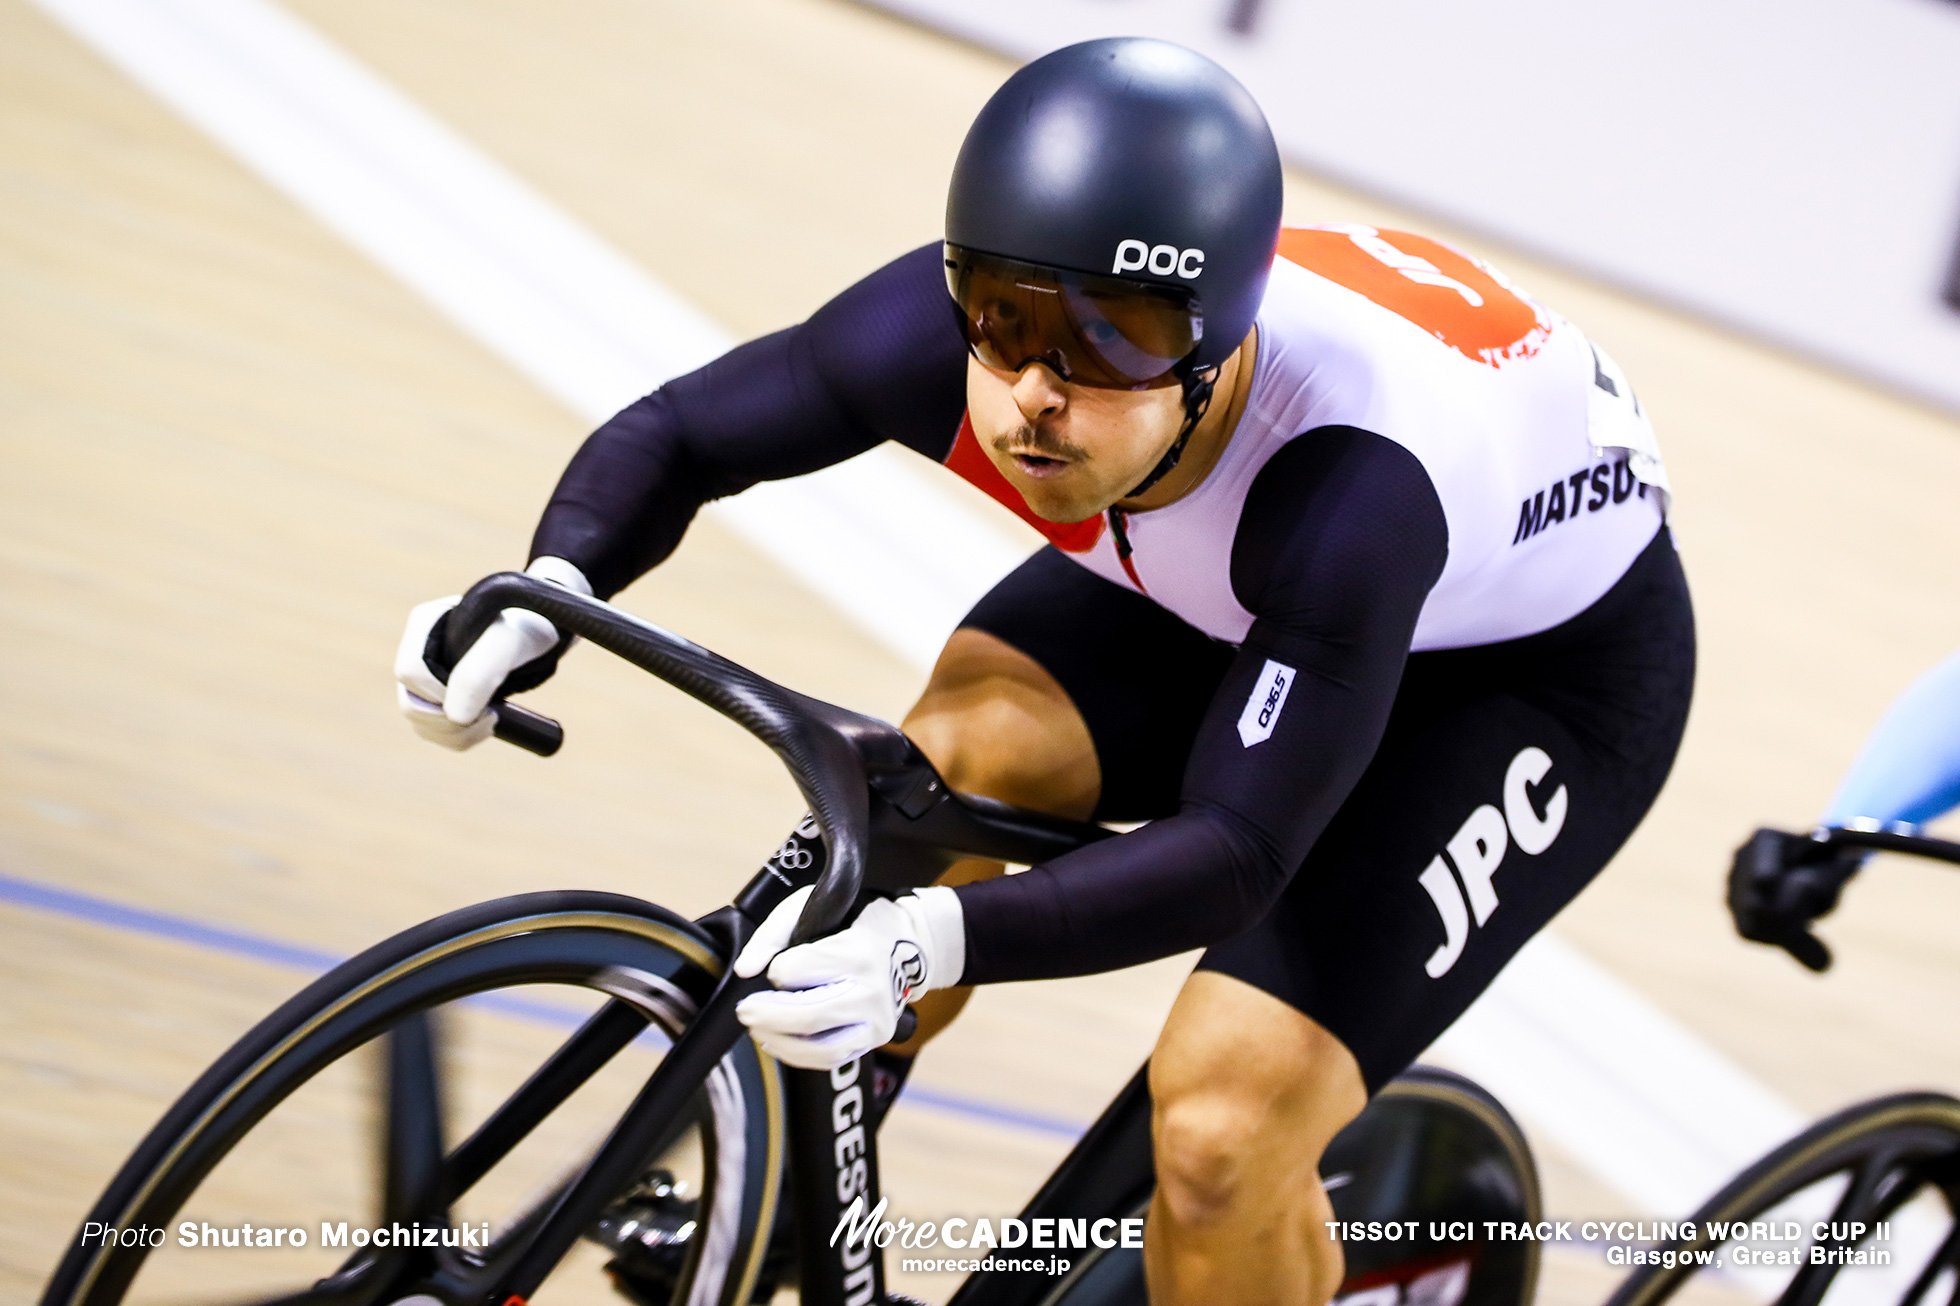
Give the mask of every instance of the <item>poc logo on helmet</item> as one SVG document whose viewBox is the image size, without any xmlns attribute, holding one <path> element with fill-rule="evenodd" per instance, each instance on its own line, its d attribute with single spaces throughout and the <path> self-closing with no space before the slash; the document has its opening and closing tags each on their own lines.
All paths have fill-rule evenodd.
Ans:
<svg viewBox="0 0 1960 1306">
<path fill-rule="evenodd" d="M 1195 248 L 1180 250 L 1169 244 L 1150 246 L 1138 239 L 1125 239 L 1117 246 L 1112 272 L 1116 274 L 1142 270 L 1157 276 L 1175 275 L 1185 279 L 1195 279 L 1201 275 L 1205 258 L 1205 251 Z"/>
</svg>

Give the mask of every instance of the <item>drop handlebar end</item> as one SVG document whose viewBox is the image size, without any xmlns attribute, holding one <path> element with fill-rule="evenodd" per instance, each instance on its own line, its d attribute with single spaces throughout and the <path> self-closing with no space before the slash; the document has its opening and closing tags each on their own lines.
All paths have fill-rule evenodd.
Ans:
<svg viewBox="0 0 1960 1306">
<path fill-rule="evenodd" d="M 492 708 L 496 715 L 494 733 L 497 738 L 542 757 L 550 757 L 558 751 L 564 740 L 563 728 L 557 721 L 504 700 L 494 704 Z"/>
</svg>

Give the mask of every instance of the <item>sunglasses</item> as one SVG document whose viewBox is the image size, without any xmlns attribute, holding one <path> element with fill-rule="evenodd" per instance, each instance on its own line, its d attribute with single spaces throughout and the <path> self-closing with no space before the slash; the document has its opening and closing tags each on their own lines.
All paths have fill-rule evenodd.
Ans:
<svg viewBox="0 0 1960 1306">
<path fill-rule="evenodd" d="M 1203 336 L 1203 314 L 1196 294 L 1186 290 L 1058 269 L 988 254 L 948 243 L 944 248 L 947 285 L 962 320 L 970 350 L 985 366 L 1015 373 L 1036 362 L 1049 367 L 1065 382 L 1103 389 L 1140 390 L 1180 384 L 1175 368 L 1197 347 Z"/>
</svg>

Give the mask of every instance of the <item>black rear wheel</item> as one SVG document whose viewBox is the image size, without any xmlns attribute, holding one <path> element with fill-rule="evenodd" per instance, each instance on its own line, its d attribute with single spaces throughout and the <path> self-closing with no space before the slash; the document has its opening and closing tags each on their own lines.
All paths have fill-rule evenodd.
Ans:
<svg viewBox="0 0 1960 1306">
<path fill-rule="evenodd" d="M 1536 1223 L 1542 1215 L 1536 1164 L 1520 1129 L 1496 1099 L 1462 1075 L 1418 1065 L 1387 1085 L 1329 1146 L 1321 1162 L 1322 1179 L 1339 1221 L 1419 1221 L 1421 1237 L 1345 1242 L 1346 1276 L 1332 1306 L 1526 1306 L 1535 1290 L 1538 1262 L 1536 1242 L 1482 1239 L 1483 1221 Z M 1146 1306 L 1141 1252 L 1134 1250 L 1094 1250 L 1043 1302 L 1043 1306 Z M 1465 1236 L 1431 1240 L 1430 1222 L 1456 1226 Z M 1143 1216 L 1149 1203 L 1147 1198 L 1129 1215 Z"/>
<path fill-rule="evenodd" d="M 552 892 L 503 899 L 454 912 L 382 943 L 323 976 L 250 1031 L 184 1094 L 130 1157 L 82 1226 L 42 1297 L 43 1306 L 97 1306 L 148 1301 L 370 1304 L 475 1302 L 525 1246 L 546 1211 L 711 992 L 724 962 L 700 928 L 651 904 L 606 893 Z M 699 1212 L 672 1301 L 690 1306 L 745 1306 L 775 1210 L 784 1136 L 777 1069 L 744 1038 L 725 1057 L 644 1163 L 689 1193 Z"/>
<path fill-rule="evenodd" d="M 1692 1216 L 1693 1234 L 1636 1254 L 1653 1260 L 1634 1269 L 1609 1300 L 1608 1306 L 1652 1306 L 1685 1293 L 1712 1275 L 1742 1288 L 1753 1300 L 1785 1306 L 1815 1306 L 1834 1290 L 1854 1292 L 1860 1303 L 1895 1302 L 1903 1306 L 1949 1306 L 1960 1301 L 1960 1228 L 1954 1219 L 1960 1190 L 1960 1101 L 1942 1094 L 1910 1092 L 1852 1106 L 1814 1125 L 1747 1168 Z M 1757 1232 L 1775 1232 L 1778 1237 L 1756 1240 Z M 1774 1229 L 1731 1229 L 1761 1223 Z"/>
<path fill-rule="evenodd" d="M 1339 1221 L 1417 1224 L 1415 1237 L 1344 1240 L 1345 1277 L 1334 1301 L 1345 1306 L 1523 1306 L 1533 1299 L 1540 1264 L 1537 1240 L 1485 1237 L 1488 1222 L 1537 1225 L 1543 1216 L 1536 1163 L 1518 1124 L 1495 1098 L 1467 1077 L 1419 1064 L 1388 1085 L 1330 1146 L 1322 1164 L 1322 1176 Z"/>
</svg>

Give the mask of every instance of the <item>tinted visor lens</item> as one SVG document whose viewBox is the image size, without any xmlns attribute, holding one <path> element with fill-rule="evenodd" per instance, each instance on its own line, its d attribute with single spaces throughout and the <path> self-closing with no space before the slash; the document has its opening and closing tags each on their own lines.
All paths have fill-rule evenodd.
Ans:
<svg viewBox="0 0 1960 1306">
<path fill-rule="evenodd" d="M 1202 340 L 1203 320 L 1198 300 L 1191 292 L 1024 263 L 947 244 L 944 248 L 948 287 L 962 317 L 971 351 L 987 366 L 1016 373 L 1033 361 L 1048 365 L 1066 382 L 1105 389 L 1142 389 L 1179 383 L 1172 371 Z"/>
</svg>

